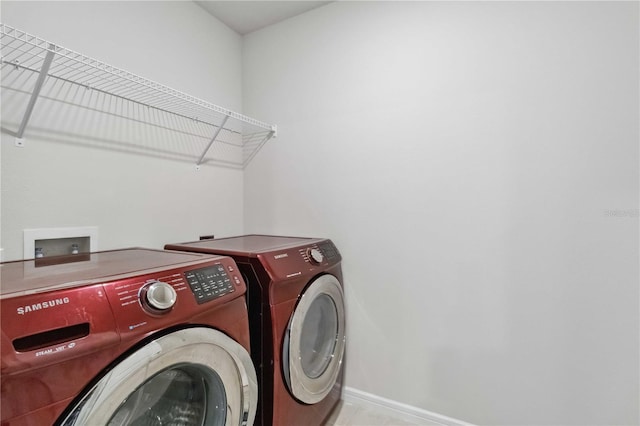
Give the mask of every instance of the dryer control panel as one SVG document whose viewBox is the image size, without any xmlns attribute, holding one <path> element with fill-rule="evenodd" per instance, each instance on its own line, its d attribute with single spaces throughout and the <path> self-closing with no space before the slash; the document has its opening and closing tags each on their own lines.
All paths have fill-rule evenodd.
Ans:
<svg viewBox="0 0 640 426">
<path fill-rule="evenodd" d="M 309 262 L 317 265 L 322 264 L 325 260 L 330 263 L 340 260 L 340 255 L 337 249 L 330 240 L 326 240 L 328 241 L 323 241 L 305 249 L 300 251 L 305 259 Z"/>
<path fill-rule="evenodd" d="M 323 240 L 311 244 L 302 246 L 295 248 L 288 248 L 257 254 L 261 261 L 273 279 L 288 279 L 306 275 L 313 274 L 337 264 L 341 261 L 341 256 L 334 244 L 329 240 Z"/>
</svg>

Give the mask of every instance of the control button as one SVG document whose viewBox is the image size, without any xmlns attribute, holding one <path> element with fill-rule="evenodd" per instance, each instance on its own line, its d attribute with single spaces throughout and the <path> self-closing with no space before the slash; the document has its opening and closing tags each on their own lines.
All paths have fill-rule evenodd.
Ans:
<svg viewBox="0 0 640 426">
<path fill-rule="evenodd" d="M 177 294 L 174 288 L 170 285 L 164 282 L 158 281 L 154 281 L 147 286 L 142 303 L 147 305 L 154 310 L 161 311 L 167 311 L 173 307 L 177 299 Z"/>
<path fill-rule="evenodd" d="M 229 275 L 227 270 L 237 272 L 237 267 L 234 265 L 225 265 L 217 264 L 212 266 L 184 273 L 188 283 L 195 296 L 197 303 L 201 304 L 224 296 L 235 291 L 233 283 L 235 279 L 239 286 L 240 282 L 236 275 Z"/>
<path fill-rule="evenodd" d="M 307 254 L 310 261 L 315 264 L 321 264 L 324 259 L 324 257 L 321 251 L 315 248 L 309 248 L 311 249 L 307 249 Z"/>
</svg>

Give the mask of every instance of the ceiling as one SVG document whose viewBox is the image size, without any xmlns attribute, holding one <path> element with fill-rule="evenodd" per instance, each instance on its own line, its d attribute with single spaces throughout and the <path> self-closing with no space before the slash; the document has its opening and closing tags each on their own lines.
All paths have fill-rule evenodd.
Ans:
<svg viewBox="0 0 640 426">
<path fill-rule="evenodd" d="M 211 0 L 199 1 L 194 1 L 212 15 L 224 23 L 239 34 L 244 35 L 257 30 L 319 7 L 331 2 L 329 1 L 245 1 L 241 0 L 231 1 L 209 1 Z"/>
</svg>

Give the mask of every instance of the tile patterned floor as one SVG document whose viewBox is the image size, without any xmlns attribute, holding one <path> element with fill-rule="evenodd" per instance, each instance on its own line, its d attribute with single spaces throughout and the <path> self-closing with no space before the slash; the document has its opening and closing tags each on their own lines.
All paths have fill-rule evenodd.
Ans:
<svg viewBox="0 0 640 426">
<path fill-rule="evenodd" d="M 402 419 L 392 417 L 387 413 L 377 412 L 373 410 L 353 403 L 341 401 L 339 405 L 327 421 L 326 426 L 417 426 L 421 423 L 408 422 Z"/>
</svg>

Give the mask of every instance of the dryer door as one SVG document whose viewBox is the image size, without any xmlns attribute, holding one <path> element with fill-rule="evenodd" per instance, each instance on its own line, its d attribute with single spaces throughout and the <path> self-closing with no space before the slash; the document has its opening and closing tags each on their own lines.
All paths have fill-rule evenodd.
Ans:
<svg viewBox="0 0 640 426">
<path fill-rule="evenodd" d="M 191 328 L 173 332 L 152 341 L 130 355 L 105 374 L 63 420 L 61 425 L 158 425 L 253 425 L 257 401 L 257 385 L 255 371 L 248 353 L 240 344 L 218 331 L 206 328 Z"/>
<path fill-rule="evenodd" d="M 343 290 L 337 278 L 332 275 L 322 275 L 310 283 L 303 293 L 291 317 L 283 348 L 283 370 L 288 387 L 293 396 L 302 402 L 312 404 L 319 402 L 330 392 L 338 377 L 342 363 L 345 346 L 345 323 Z"/>
</svg>

